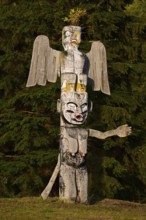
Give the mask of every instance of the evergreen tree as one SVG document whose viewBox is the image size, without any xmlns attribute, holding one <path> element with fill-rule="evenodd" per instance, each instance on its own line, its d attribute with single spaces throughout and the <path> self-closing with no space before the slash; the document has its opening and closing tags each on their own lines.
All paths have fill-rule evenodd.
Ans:
<svg viewBox="0 0 146 220">
<path fill-rule="evenodd" d="M 0 26 L 1 31 L 0 34 L 1 43 L 0 48 L 0 87 L 1 91 L 0 108 L 0 152 L 1 162 L 0 174 L 1 178 L 0 183 L 1 185 L 0 196 L 19 195 L 28 195 L 40 193 L 44 186 L 44 182 L 46 184 L 56 162 L 58 151 L 59 129 L 57 125 L 59 122 L 59 116 L 56 112 L 56 100 L 57 100 L 60 88 L 59 83 L 55 85 L 51 84 L 44 88 L 37 87 L 29 90 L 25 88 L 28 75 L 33 43 L 35 37 L 40 34 L 50 34 L 49 38 L 53 41 L 52 25 L 53 21 L 52 13 L 52 4 L 47 1 L 9 1 L 1 3 L 3 7 L 0 8 L 0 13 L 1 17 Z"/>
</svg>

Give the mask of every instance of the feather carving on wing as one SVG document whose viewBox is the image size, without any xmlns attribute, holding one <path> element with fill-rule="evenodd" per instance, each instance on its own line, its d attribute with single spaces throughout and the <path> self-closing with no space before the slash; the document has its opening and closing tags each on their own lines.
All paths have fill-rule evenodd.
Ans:
<svg viewBox="0 0 146 220">
<path fill-rule="evenodd" d="M 85 55 L 88 57 L 89 61 L 89 68 L 88 75 L 89 79 L 91 82 L 92 88 L 94 91 L 98 91 L 100 90 L 104 93 L 110 95 L 110 90 L 109 86 L 107 68 L 106 51 L 104 46 L 100 41 L 96 41 L 92 43 L 91 48 L 91 50 Z"/>
<path fill-rule="evenodd" d="M 31 87 L 36 85 L 36 84 L 40 85 L 45 86 L 47 81 L 52 82 L 56 82 L 57 78 L 58 73 L 59 75 L 60 65 L 60 53 L 62 52 L 52 49 L 50 46 L 48 37 L 43 35 L 40 35 L 35 39 L 33 47 L 32 56 L 29 74 L 28 79 L 26 86 L 27 87 Z"/>
</svg>

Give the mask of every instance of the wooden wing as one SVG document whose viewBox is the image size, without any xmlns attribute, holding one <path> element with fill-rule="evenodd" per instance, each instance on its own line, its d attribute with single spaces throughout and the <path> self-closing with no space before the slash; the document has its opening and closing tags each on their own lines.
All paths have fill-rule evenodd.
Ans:
<svg viewBox="0 0 146 220">
<path fill-rule="evenodd" d="M 36 84 L 40 85 L 45 86 L 47 81 L 52 82 L 56 82 L 60 67 L 60 53 L 62 53 L 51 48 L 49 43 L 49 39 L 48 37 L 43 35 L 40 35 L 35 39 L 33 47 L 32 56 L 29 74 L 27 82 L 26 87 L 31 87 L 36 85 Z"/>
<path fill-rule="evenodd" d="M 85 55 L 88 57 L 89 63 L 89 68 L 88 75 L 90 82 L 91 80 L 92 87 L 94 91 L 98 91 L 100 90 L 104 93 L 110 95 L 110 91 L 108 77 L 107 68 L 106 51 L 104 45 L 99 41 L 94 41 L 91 46 L 91 50 Z"/>
</svg>

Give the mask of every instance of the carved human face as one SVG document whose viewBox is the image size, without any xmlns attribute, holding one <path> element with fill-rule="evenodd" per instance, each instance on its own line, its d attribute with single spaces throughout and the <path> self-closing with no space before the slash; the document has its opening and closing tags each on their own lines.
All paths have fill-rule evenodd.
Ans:
<svg viewBox="0 0 146 220">
<path fill-rule="evenodd" d="M 64 48 L 65 52 L 66 51 L 72 47 L 78 47 L 79 43 L 80 45 L 81 39 L 81 27 L 77 26 L 66 26 L 63 28 L 62 35 L 62 44 Z"/>
<path fill-rule="evenodd" d="M 67 92 L 69 93 L 63 93 L 61 96 L 61 100 L 62 104 L 61 109 L 62 115 L 63 117 L 68 123 L 76 125 L 79 125 L 84 123 L 87 117 L 88 113 L 88 98 L 87 93 L 82 93 L 84 94 L 72 92 Z"/>
</svg>

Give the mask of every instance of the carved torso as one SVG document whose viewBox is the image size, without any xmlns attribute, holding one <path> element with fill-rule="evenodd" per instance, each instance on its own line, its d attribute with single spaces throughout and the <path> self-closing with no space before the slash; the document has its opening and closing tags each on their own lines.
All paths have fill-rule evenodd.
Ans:
<svg viewBox="0 0 146 220">
<path fill-rule="evenodd" d="M 80 51 L 76 49 L 77 50 L 68 50 L 64 56 L 62 56 L 61 63 L 61 73 L 72 73 L 79 74 L 83 73 L 84 66 L 85 60 L 85 56 Z"/>
<path fill-rule="evenodd" d="M 64 162 L 69 165 L 77 168 L 83 166 L 85 163 L 85 157 L 87 153 L 87 144 L 88 132 L 86 129 L 70 128 L 66 128 L 62 127 L 61 130 L 61 142 L 60 144 L 62 157 Z"/>
</svg>

